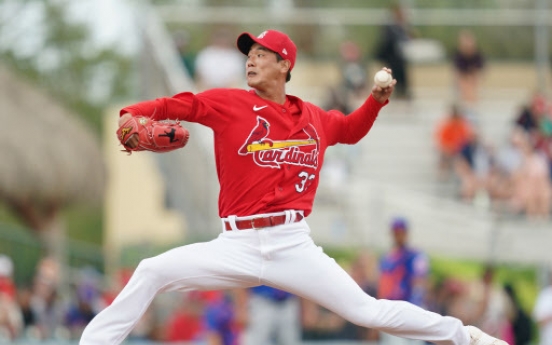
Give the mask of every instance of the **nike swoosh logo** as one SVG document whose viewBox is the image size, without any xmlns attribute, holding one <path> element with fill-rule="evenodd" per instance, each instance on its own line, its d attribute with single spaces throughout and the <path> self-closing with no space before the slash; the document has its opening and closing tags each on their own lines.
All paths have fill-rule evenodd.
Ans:
<svg viewBox="0 0 552 345">
<path fill-rule="evenodd" d="M 258 111 L 267 107 L 267 105 L 262 106 L 258 107 L 255 105 L 253 107 L 253 111 Z"/>
</svg>

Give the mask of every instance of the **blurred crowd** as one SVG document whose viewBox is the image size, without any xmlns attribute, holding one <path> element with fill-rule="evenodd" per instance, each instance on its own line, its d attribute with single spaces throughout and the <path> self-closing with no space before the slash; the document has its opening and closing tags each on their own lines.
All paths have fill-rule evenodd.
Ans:
<svg viewBox="0 0 552 345">
<path fill-rule="evenodd" d="M 535 92 L 519 110 L 512 109 L 513 114 L 508 139 L 505 143 L 493 143 L 486 137 L 481 118 L 485 116 L 480 110 L 481 86 L 487 64 L 484 54 L 478 45 L 476 35 L 467 28 L 458 31 L 456 47 L 450 55 L 450 65 L 453 72 L 453 98 L 449 107 L 435 124 L 433 141 L 438 155 L 438 182 L 455 186 L 454 196 L 463 201 L 507 214 L 523 216 L 533 220 L 548 220 L 552 212 L 552 100 L 543 92 Z M 328 109 L 337 109 L 347 114 L 360 105 L 370 92 L 372 84 L 366 73 L 367 61 L 362 55 L 359 45 L 351 41 L 346 41 L 340 45 L 340 81 L 329 90 L 324 107 Z M 393 21 L 382 28 L 381 41 L 376 44 L 373 57 L 378 66 L 392 67 L 394 76 L 401 87 L 393 94 L 393 99 L 410 101 L 413 97 L 409 75 L 409 60 L 405 55 L 405 45 L 417 35 L 408 24 L 400 7 L 393 7 Z M 331 156 L 327 159 L 332 169 L 334 161 Z"/>
<path fill-rule="evenodd" d="M 455 73 L 456 98 L 450 109 L 436 126 L 435 133 L 435 140 L 439 155 L 439 175 L 442 180 L 447 180 L 452 176 L 459 182 L 458 195 L 462 200 L 469 202 L 477 201 L 484 206 L 514 214 L 523 215 L 533 219 L 548 219 L 551 213 L 552 189 L 552 103 L 545 94 L 536 92 L 512 119 L 508 141 L 500 145 L 493 144 L 486 138 L 480 125 L 478 109 L 480 82 L 485 69 L 485 60 L 483 54 L 478 48 L 475 36 L 470 31 L 464 30 L 459 33 L 457 50 L 453 58 L 453 66 Z"/>
<path fill-rule="evenodd" d="M 550 218 L 552 197 L 552 103 L 543 94 L 535 94 L 512 121 L 511 130 L 508 141 L 502 145 L 492 145 L 482 134 L 477 124 L 471 121 L 464 107 L 454 104 L 444 119 L 436 125 L 435 135 L 436 143 L 439 153 L 439 175 L 442 180 L 454 178 L 459 182 L 458 197 L 467 202 L 481 201 L 485 206 L 511 214 L 526 216 L 531 219 L 545 220 Z"/>
<path fill-rule="evenodd" d="M 284 291 L 266 286 L 245 289 L 221 291 L 172 292 L 158 295 L 129 336 L 129 341 L 205 344 L 213 345 L 298 344 L 303 341 L 350 340 L 395 345 L 411 341 L 354 325 L 321 306 Z M 552 324 L 552 285 L 546 285 L 535 301 L 534 311 L 527 310 L 519 301 L 514 282 L 500 283 L 496 280 L 493 265 L 482 266 L 481 278 L 467 279 L 452 275 L 439 277 L 432 275 L 430 261 L 424 252 L 410 246 L 409 239 L 411 232 L 407 219 L 400 217 L 393 219 L 389 227 L 393 245 L 387 252 L 378 254 L 369 250 L 357 250 L 351 260 L 343 260 L 340 264 L 368 295 L 380 298 L 404 300 L 441 314 L 459 317 L 464 323 L 476 325 L 490 334 L 504 339 L 511 345 L 526 345 L 538 338 L 535 325 L 539 325 L 541 345 L 551 345 L 549 335 Z M 89 321 L 112 301 L 131 276 L 133 269 L 123 269 L 113 275 L 114 279 L 108 281 L 92 268 L 81 268 L 67 284 L 62 284 L 62 272 L 56 262 L 49 258 L 42 259 L 37 265 L 35 274 L 30 285 L 16 286 L 13 280 L 13 263 L 8 256 L 0 254 L 0 343 L 14 340 L 53 341 L 76 341 Z"/>
<path fill-rule="evenodd" d="M 485 72 L 486 63 L 483 53 L 478 46 L 476 36 L 470 30 L 461 30 L 458 35 L 457 47 L 452 58 L 452 66 L 455 73 L 455 98 L 449 110 L 435 128 L 435 141 L 439 156 L 439 177 L 442 182 L 454 178 L 458 183 L 458 197 L 467 202 L 475 202 L 482 206 L 510 214 L 526 216 L 531 219 L 549 219 L 551 213 L 552 191 L 552 103 L 543 92 L 535 92 L 521 108 L 511 121 L 510 132 L 507 142 L 498 145 L 490 142 L 485 136 L 478 117 L 485 115 L 479 113 L 478 108 L 481 79 Z"/>
<path fill-rule="evenodd" d="M 436 121 L 433 140 L 438 156 L 438 183 L 452 184 L 455 188 L 453 196 L 463 201 L 507 214 L 523 216 L 533 220 L 548 220 L 552 212 L 552 100 L 543 92 L 535 92 L 519 110 L 512 109 L 513 115 L 508 140 L 503 143 L 493 143 L 486 137 L 480 119 L 484 114 L 480 114 L 481 82 L 487 66 L 484 54 L 479 48 L 475 34 L 466 28 L 458 32 L 457 46 L 449 58 L 453 76 L 453 100 L 441 118 Z M 324 107 L 348 113 L 355 109 L 369 94 L 372 84 L 366 73 L 367 60 L 362 56 L 360 46 L 353 42 L 347 41 L 341 44 L 339 65 L 341 77 L 340 81 L 330 88 Z M 401 46 L 414 36 L 414 31 L 407 24 L 400 8 L 394 8 L 394 22 L 382 28 L 381 42 L 376 45 L 374 57 L 380 66 L 392 66 L 394 76 L 402 87 L 393 99 L 412 101 L 412 92 L 408 74 L 409 65 Z M 334 159 L 330 156 L 328 161 L 333 172 L 334 161 L 341 162 L 342 158 Z M 349 170 L 349 166 L 340 170 Z"/>
</svg>

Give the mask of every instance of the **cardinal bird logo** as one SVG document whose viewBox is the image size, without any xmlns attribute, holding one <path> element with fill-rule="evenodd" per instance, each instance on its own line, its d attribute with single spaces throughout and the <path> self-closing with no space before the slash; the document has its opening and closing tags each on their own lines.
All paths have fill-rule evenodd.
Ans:
<svg viewBox="0 0 552 345">
<path fill-rule="evenodd" d="M 257 125 L 254 127 L 246 141 L 239 151 L 238 151 L 240 155 L 246 155 L 250 152 L 250 148 L 252 144 L 264 144 L 263 138 L 264 140 L 268 136 L 269 132 L 269 128 L 270 124 L 266 120 L 259 116 L 257 118 Z M 268 139 L 267 144 L 270 145 L 270 139 Z"/>
</svg>

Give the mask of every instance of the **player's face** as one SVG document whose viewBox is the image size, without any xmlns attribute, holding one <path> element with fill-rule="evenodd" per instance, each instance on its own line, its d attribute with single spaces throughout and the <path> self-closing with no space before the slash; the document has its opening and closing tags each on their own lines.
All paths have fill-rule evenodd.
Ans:
<svg viewBox="0 0 552 345">
<path fill-rule="evenodd" d="M 393 229 L 393 235 L 395 246 L 399 247 L 403 247 L 406 245 L 407 241 L 407 232 L 403 229 Z"/>
<path fill-rule="evenodd" d="M 251 48 L 248 55 L 246 65 L 246 79 L 249 86 L 258 89 L 263 89 L 270 88 L 271 85 L 279 84 L 283 81 L 285 84 L 285 79 L 289 66 L 289 61 L 285 60 L 278 61 L 276 53 L 256 43 Z"/>
</svg>

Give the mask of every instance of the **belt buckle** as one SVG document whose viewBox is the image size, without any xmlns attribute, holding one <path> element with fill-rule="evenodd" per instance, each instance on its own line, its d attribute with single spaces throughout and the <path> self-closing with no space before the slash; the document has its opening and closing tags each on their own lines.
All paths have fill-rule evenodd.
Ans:
<svg viewBox="0 0 552 345">
<path fill-rule="evenodd" d="M 261 216 L 251 219 L 250 221 L 252 229 L 257 230 L 259 230 L 264 229 L 264 228 L 273 226 L 273 221 L 272 216 Z M 264 219 L 268 220 L 268 225 L 259 227 L 255 227 L 255 226 L 254 222 L 258 220 L 266 220 Z"/>
<path fill-rule="evenodd" d="M 259 230 L 264 228 L 262 227 L 258 227 L 260 228 L 255 227 L 255 222 L 257 219 L 261 219 L 264 217 L 255 217 L 255 218 L 250 219 L 251 229 L 255 230 Z"/>
</svg>

